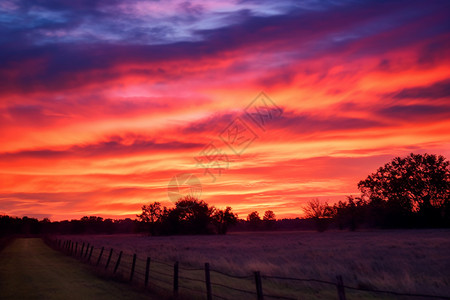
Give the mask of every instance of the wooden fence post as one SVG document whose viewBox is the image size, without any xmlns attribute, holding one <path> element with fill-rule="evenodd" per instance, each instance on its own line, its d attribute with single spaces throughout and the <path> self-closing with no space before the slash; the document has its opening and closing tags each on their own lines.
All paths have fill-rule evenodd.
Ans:
<svg viewBox="0 0 450 300">
<path fill-rule="evenodd" d="M 74 254 L 73 253 L 74 244 L 71 240 L 70 242 L 71 246 L 70 247 L 70 255 Z"/>
<path fill-rule="evenodd" d="M 77 241 L 75 245 L 75 250 L 73 256 L 76 257 L 77 253 L 78 243 Z"/>
<path fill-rule="evenodd" d="M 96 265 L 98 266 L 102 257 L 104 251 L 104 247 L 102 247 L 101 251 L 98 258 Z"/>
<path fill-rule="evenodd" d="M 337 288 L 338 296 L 339 300 L 346 300 L 345 290 L 342 277 L 343 276 L 339 275 L 335 278 L 337 278 Z"/>
<path fill-rule="evenodd" d="M 255 280 L 256 287 L 257 297 L 258 300 L 262 300 L 264 299 L 263 294 L 261 278 L 260 273 L 261 272 L 258 271 L 254 272 Z"/>
<path fill-rule="evenodd" d="M 130 281 L 131 283 L 134 275 L 136 260 L 136 252 L 133 256 L 132 266 L 131 267 Z"/>
<path fill-rule="evenodd" d="M 92 245 L 91 248 L 88 258 L 88 262 L 90 262 L 93 250 L 94 247 Z"/>
<path fill-rule="evenodd" d="M 210 277 L 210 267 L 209 263 L 205 263 L 205 279 L 207 295 L 207 300 L 212 300 L 212 293 Z"/>
<path fill-rule="evenodd" d="M 86 249 L 84 256 L 84 258 L 86 258 L 88 254 L 90 246 L 90 243 L 88 243 Z"/>
<path fill-rule="evenodd" d="M 148 285 L 149 275 L 150 268 L 150 264 L 151 260 L 150 257 L 147 257 L 146 267 L 145 280 L 145 287 L 149 286 Z"/>
<path fill-rule="evenodd" d="M 174 265 L 174 270 L 173 287 L 173 294 L 176 299 L 178 296 L 178 279 L 179 263 L 177 260 Z"/>
<path fill-rule="evenodd" d="M 80 253 L 80 258 L 84 257 L 83 256 L 85 244 L 85 242 L 83 242 Z"/>
<path fill-rule="evenodd" d="M 123 252 L 124 251 L 120 251 L 117 262 L 116 263 L 114 270 L 114 274 L 115 274 L 119 266 Z"/>
<path fill-rule="evenodd" d="M 113 248 L 111 248 L 107 262 L 105 266 L 105 271 L 108 267 L 112 256 L 113 250 Z"/>
</svg>

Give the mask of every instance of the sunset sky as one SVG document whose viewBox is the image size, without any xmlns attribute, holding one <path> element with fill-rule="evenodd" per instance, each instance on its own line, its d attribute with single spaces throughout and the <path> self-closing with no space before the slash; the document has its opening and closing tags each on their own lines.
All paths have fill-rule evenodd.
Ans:
<svg viewBox="0 0 450 300">
<path fill-rule="evenodd" d="M 302 216 L 302 204 L 314 198 L 332 203 L 358 193 L 357 182 L 394 157 L 426 152 L 450 157 L 450 1 L 300 1 L 238 0 L 234 1 L 44 0 L 1 0 L 0 6 L 0 214 L 64 220 L 90 215 L 116 218 L 135 217 L 142 205 L 156 200 L 173 207 L 167 193 L 170 180 L 179 174 L 194 174 L 202 185 L 201 199 L 219 208 L 230 206 L 243 218 L 251 211 L 273 210 L 278 218 Z"/>
</svg>

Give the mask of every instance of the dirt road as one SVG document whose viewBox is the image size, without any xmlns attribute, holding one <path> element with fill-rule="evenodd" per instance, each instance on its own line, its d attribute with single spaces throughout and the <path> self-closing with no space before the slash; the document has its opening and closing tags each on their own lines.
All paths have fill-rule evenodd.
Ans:
<svg viewBox="0 0 450 300">
<path fill-rule="evenodd" d="M 21 238 L 15 240 L 0 253 L 0 299 L 145 299 L 149 299 L 149 295 L 134 291 L 128 285 L 102 279 L 91 273 L 86 266 L 78 263 L 72 259 L 50 248 L 40 238 Z"/>
</svg>

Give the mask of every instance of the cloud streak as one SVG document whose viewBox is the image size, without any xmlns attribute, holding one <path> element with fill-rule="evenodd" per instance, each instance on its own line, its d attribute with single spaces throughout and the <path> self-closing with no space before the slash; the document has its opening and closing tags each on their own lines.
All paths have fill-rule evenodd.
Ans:
<svg viewBox="0 0 450 300">
<path fill-rule="evenodd" d="M 203 198 L 214 206 L 234 206 L 241 216 L 253 210 L 272 209 L 280 216 L 301 216 L 301 203 L 313 197 L 334 202 L 357 192 L 356 183 L 390 158 L 412 152 L 429 152 L 450 156 L 449 114 L 450 46 L 449 5 L 447 1 L 389 1 L 340 1 L 328 2 L 306 1 L 193 1 L 57 1 L 5 1 L 0 2 L 0 193 L 0 212 L 16 215 L 44 215 L 59 219 L 93 214 L 134 217 L 143 203 L 159 200 L 168 205 L 166 186 L 172 176 L 185 172 L 197 174 L 204 186 Z M 245 117 L 244 110 L 263 89 L 282 110 L 282 114 L 263 130 Z M 211 142 L 230 157 L 230 164 L 214 182 L 194 160 Z M 255 134 L 255 140 L 237 156 L 219 136 L 239 116 Z"/>
</svg>

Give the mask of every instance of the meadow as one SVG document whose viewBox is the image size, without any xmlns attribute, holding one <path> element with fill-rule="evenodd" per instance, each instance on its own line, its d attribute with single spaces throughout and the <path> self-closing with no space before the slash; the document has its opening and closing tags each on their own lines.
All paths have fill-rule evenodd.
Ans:
<svg viewBox="0 0 450 300">
<path fill-rule="evenodd" d="M 399 292 L 450 296 L 450 229 L 436 229 L 434 230 L 393 230 L 352 232 L 342 231 L 330 231 L 322 233 L 304 231 L 290 232 L 253 232 L 233 233 L 223 236 L 214 235 L 208 236 L 167 236 L 157 237 L 142 235 L 100 235 L 64 236 L 60 238 L 83 242 L 87 242 L 96 247 L 114 248 L 144 258 L 149 256 L 153 259 L 170 263 L 177 261 L 184 267 L 201 267 L 208 261 L 213 269 L 240 276 L 250 275 L 257 270 L 263 275 L 318 279 L 328 281 L 336 281 L 336 275 L 342 275 L 345 285 L 354 287 L 394 291 Z M 286 283 L 268 282 L 269 285 L 276 285 L 278 290 L 283 290 L 283 295 L 298 297 L 299 293 L 308 293 L 308 299 L 320 299 L 335 298 L 335 287 L 324 287 L 317 284 L 292 282 Z M 369 293 L 364 296 L 357 292 L 353 298 L 350 291 L 348 299 L 397 299 L 398 297 L 374 295 Z M 226 279 L 217 277 L 218 282 Z"/>
</svg>

